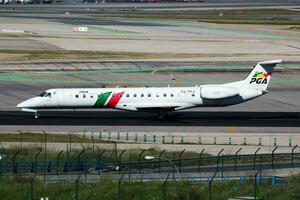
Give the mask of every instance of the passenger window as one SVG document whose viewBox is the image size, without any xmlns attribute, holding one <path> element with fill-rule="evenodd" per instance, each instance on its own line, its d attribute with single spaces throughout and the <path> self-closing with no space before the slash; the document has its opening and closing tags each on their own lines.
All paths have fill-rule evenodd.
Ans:
<svg viewBox="0 0 300 200">
<path fill-rule="evenodd" d="M 141 97 L 144 97 L 144 94 L 141 94 Z"/>
<path fill-rule="evenodd" d="M 172 97 L 174 97 L 174 94 L 169 95 Z"/>
<path fill-rule="evenodd" d="M 91 98 L 93 98 L 92 94 L 90 97 Z"/>
<path fill-rule="evenodd" d="M 192 94 L 193 98 L 195 95 L 196 94 Z"/>
<path fill-rule="evenodd" d="M 83 98 L 86 98 L 86 96 L 87 95 L 83 94 Z"/>
<path fill-rule="evenodd" d="M 47 97 L 51 98 L 51 93 L 48 93 L 44 96 Z"/>
<path fill-rule="evenodd" d="M 156 94 L 156 97 L 159 97 L 159 94 Z"/>
<path fill-rule="evenodd" d="M 126 97 L 130 97 L 130 95 L 128 94 L 126 94 Z"/>
<path fill-rule="evenodd" d="M 75 95 L 76 98 L 79 98 L 79 95 Z"/>
<path fill-rule="evenodd" d="M 165 97 L 168 95 L 165 93 L 162 95 Z"/>
<path fill-rule="evenodd" d="M 148 97 L 151 97 L 151 94 L 149 92 Z"/>
<path fill-rule="evenodd" d="M 134 97 L 137 97 L 136 93 L 135 95 L 134 93 Z"/>
</svg>

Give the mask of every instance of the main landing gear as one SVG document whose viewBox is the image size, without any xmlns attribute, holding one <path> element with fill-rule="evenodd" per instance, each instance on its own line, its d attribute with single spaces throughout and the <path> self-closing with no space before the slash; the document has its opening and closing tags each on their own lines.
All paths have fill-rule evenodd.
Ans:
<svg viewBox="0 0 300 200">
<path fill-rule="evenodd" d="M 160 111 L 157 116 L 158 118 L 158 119 L 162 120 L 166 118 L 168 115 L 166 111 Z"/>
</svg>

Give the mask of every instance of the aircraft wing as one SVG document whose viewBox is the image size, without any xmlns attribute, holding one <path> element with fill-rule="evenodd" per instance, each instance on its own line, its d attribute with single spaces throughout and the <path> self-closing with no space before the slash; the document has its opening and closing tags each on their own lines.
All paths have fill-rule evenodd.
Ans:
<svg viewBox="0 0 300 200">
<path fill-rule="evenodd" d="M 171 103 L 163 106 L 159 105 L 151 104 L 153 105 L 147 104 L 141 105 L 137 105 L 135 108 L 139 111 L 153 112 L 166 111 L 172 111 L 185 109 L 193 107 L 195 105 L 189 104 L 179 104 Z"/>
</svg>

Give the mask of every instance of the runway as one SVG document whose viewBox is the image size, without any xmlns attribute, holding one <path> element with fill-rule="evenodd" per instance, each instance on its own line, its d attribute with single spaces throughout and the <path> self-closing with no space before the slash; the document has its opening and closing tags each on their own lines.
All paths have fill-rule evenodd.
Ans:
<svg viewBox="0 0 300 200">
<path fill-rule="evenodd" d="M 26 113 L 19 111 L 0 111 L 0 125 L 31 125 L 35 126 L 46 125 L 69 126 L 131 126 L 135 127 L 144 126 L 234 126 L 241 127 L 245 126 L 250 127 L 300 127 L 300 112 L 223 112 L 197 112 L 193 111 L 177 112 L 171 113 L 166 120 L 159 120 L 155 114 L 138 112 L 108 111 L 101 111 L 97 112 L 93 111 L 43 111 L 39 112 L 40 115 L 38 119 L 35 119 L 32 113 Z"/>
</svg>

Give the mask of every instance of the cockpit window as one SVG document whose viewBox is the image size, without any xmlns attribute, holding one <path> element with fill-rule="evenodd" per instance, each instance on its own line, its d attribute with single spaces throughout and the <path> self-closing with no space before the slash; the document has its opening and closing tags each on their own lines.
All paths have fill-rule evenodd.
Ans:
<svg viewBox="0 0 300 200">
<path fill-rule="evenodd" d="M 51 93 L 47 93 L 44 97 L 47 97 L 51 98 Z"/>
<path fill-rule="evenodd" d="M 38 96 L 43 97 L 47 94 L 47 92 L 43 92 Z"/>
</svg>

